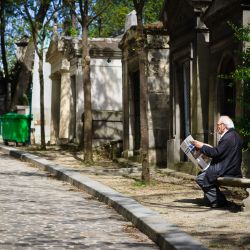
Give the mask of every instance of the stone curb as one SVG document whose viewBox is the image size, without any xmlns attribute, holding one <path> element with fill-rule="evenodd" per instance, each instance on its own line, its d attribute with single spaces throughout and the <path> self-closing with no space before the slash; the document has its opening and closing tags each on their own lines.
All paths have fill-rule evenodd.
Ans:
<svg viewBox="0 0 250 250">
<path fill-rule="evenodd" d="M 59 179 L 70 183 L 74 186 L 85 191 L 99 200 L 113 207 L 117 212 L 130 221 L 141 231 L 157 244 L 162 249 L 178 249 L 203 250 L 207 249 L 199 242 L 186 233 L 181 231 L 177 226 L 169 223 L 158 214 L 158 213 L 146 208 L 131 198 L 129 198 L 110 188 L 81 174 L 76 171 L 34 155 L 8 147 L 0 145 L 0 150 L 14 157 L 31 163 L 43 170 L 50 172 L 51 174 Z"/>
</svg>

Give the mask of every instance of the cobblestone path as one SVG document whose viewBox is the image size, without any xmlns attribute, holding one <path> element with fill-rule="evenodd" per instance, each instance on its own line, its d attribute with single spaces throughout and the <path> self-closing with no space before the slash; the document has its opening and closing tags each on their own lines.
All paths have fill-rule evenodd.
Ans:
<svg viewBox="0 0 250 250">
<path fill-rule="evenodd" d="M 63 182 L 48 178 L 48 174 L 30 166 L 26 163 L 14 159 L 0 152 L 0 250 L 25 249 L 124 249 L 159 249 L 156 245 L 143 234 L 133 227 L 130 222 L 125 221 L 122 217 L 113 210 L 104 204 L 99 202 L 83 192 L 73 189 L 70 185 Z"/>
</svg>

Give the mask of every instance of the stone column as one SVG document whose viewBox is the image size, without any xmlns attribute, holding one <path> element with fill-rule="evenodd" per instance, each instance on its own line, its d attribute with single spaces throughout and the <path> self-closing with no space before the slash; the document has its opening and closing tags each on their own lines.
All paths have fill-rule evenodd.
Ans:
<svg viewBox="0 0 250 250">
<path fill-rule="evenodd" d="M 170 93 L 169 88 L 169 52 L 168 37 L 163 35 L 159 36 L 155 35 L 147 35 L 148 48 L 147 53 L 147 75 L 148 97 L 148 117 L 149 151 L 149 159 L 150 163 L 165 166 L 167 162 L 167 142 L 169 138 L 169 129 L 170 125 L 169 112 L 169 97 Z"/>
<path fill-rule="evenodd" d="M 208 133 L 209 128 L 208 127 L 208 111 L 209 113 L 207 102 L 208 104 L 209 82 L 209 77 L 208 70 L 210 66 L 211 62 L 206 58 L 209 58 L 209 49 L 208 45 L 206 41 L 207 31 L 206 27 L 203 25 L 204 30 L 198 30 L 196 34 L 196 40 L 192 43 L 191 52 L 191 56 L 193 59 L 191 62 L 191 71 L 190 69 L 191 77 L 191 84 L 192 82 L 191 91 L 192 95 L 190 99 L 191 105 L 191 115 L 192 127 L 191 132 L 194 138 L 198 140 L 207 142 L 209 134 Z"/>
<path fill-rule="evenodd" d="M 50 77 L 52 81 L 51 100 L 51 115 L 50 134 L 50 143 L 53 144 L 57 144 L 58 140 L 59 130 L 59 121 L 60 115 L 59 117 L 60 111 L 60 76 L 55 74 L 54 74 Z"/>
<path fill-rule="evenodd" d="M 68 70 L 62 69 L 61 72 L 61 83 L 60 102 L 60 120 L 59 137 L 60 143 L 67 143 L 69 139 L 69 127 L 71 118 L 70 115 L 70 101 L 72 97 L 71 88 L 71 84 L 70 73 Z"/>
<path fill-rule="evenodd" d="M 129 130 L 130 132 L 129 125 L 130 121 L 129 110 L 129 105 L 130 107 L 129 100 L 129 90 L 128 83 L 129 85 L 128 72 L 128 68 L 127 55 L 123 55 L 122 64 L 122 84 L 123 104 L 123 154 L 125 158 L 129 156 L 129 152 L 128 154 L 130 148 L 129 143 Z"/>
<path fill-rule="evenodd" d="M 83 81 L 82 68 L 81 59 L 77 59 L 79 60 L 77 69 L 76 74 L 76 139 L 78 143 L 80 143 L 82 138 L 83 130 L 83 126 L 82 117 L 84 110 L 84 98 L 83 85 Z"/>
</svg>

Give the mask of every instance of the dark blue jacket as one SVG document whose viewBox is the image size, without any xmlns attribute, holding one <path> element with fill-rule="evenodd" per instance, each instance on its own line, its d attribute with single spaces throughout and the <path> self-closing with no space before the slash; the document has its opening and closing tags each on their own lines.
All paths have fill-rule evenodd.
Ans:
<svg viewBox="0 0 250 250">
<path fill-rule="evenodd" d="M 210 182 L 216 180 L 217 177 L 222 176 L 228 176 L 241 177 L 242 175 L 241 171 L 242 153 L 242 141 L 238 133 L 233 129 L 229 129 L 220 140 L 217 147 L 210 147 L 205 145 L 201 148 L 201 152 L 206 155 L 212 158 L 212 161 L 209 168 L 207 170 L 208 179 L 210 179 Z M 215 165 L 218 167 L 214 168 L 211 166 Z"/>
</svg>

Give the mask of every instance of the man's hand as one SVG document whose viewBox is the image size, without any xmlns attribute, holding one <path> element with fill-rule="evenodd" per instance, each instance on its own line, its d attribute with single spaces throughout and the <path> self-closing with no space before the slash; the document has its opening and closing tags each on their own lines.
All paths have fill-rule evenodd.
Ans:
<svg viewBox="0 0 250 250">
<path fill-rule="evenodd" d="M 195 140 L 190 142 L 197 148 L 200 149 L 204 144 L 205 143 Z"/>
</svg>

